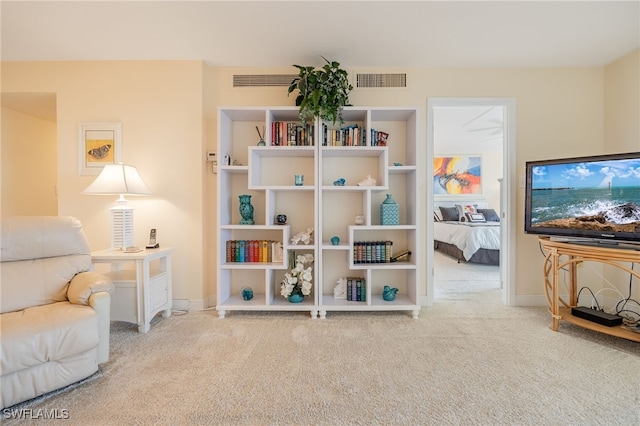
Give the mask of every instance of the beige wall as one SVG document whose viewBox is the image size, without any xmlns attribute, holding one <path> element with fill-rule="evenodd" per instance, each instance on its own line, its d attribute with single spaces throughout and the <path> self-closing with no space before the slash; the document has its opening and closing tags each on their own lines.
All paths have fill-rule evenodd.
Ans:
<svg viewBox="0 0 640 426">
<path fill-rule="evenodd" d="M 52 122 L 8 108 L 2 107 L 1 147 L 2 157 L 2 181 L 1 212 L 2 216 L 25 215 L 51 215 L 56 216 L 58 211 L 58 202 L 56 192 L 57 168 L 56 124 Z"/>
<path fill-rule="evenodd" d="M 605 67 L 605 152 L 609 153 L 626 152 L 640 152 L 640 49 L 637 49 Z M 606 279 L 619 290 L 621 294 L 625 296 L 629 295 L 629 275 L 615 268 L 604 268 Z M 640 283 L 637 279 L 632 287 L 631 297 L 636 300 L 640 300 Z M 605 295 L 611 299 L 616 299 L 616 294 L 610 293 Z"/>
<path fill-rule="evenodd" d="M 146 62 L 54 62 L 2 63 L 2 90 L 8 92 L 49 92 L 57 94 L 58 186 L 58 214 L 77 216 L 83 223 L 92 249 L 108 248 L 110 244 L 110 208 L 118 197 L 81 195 L 96 176 L 80 176 L 78 172 L 78 125 L 83 122 L 121 122 L 123 127 L 123 161 L 136 167 L 154 195 L 150 197 L 131 197 L 128 203 L 134 207 L 135 244 L 144 245 L 148 239 L 149 228 L 155 227 L 158 231 L 158 240 L 161 246 L 174 246 L 173 299 L 201 301 L 203 297 L 203 218 L 202 81 L 202 63 L 198 61 Z"/>
<path fill-rule="evenodd" d="M 77 125 L 84 121 L 122 121 L 124 161 L 137 167 L 155 196 L 129 200 L 135 208 L 136 243 L 143 245 L 150 227 L 158 228 L 159 243 L 176 247 L 174 262 L 174 299 L 188 299 L 191 308 L 206 307 L 215 302 L 215 250 L 218 243 L 215 228 L 215 196 L 216 176 L 204 161 L 205 151 L 216 149 L 216 110 L 218 106 L 267 105 L 293 105 L 294 100 L 286 96 L 286 88 L 232 88 L 232 74 L 295 73 L 293 68 L 228 68 L 208 67 L 197 61 L 163 62 L 108 62 L 2 63 L 2 89 L 13 92 L 56 92 L 58 97 L 58 150 L 59 214 L 76 214 L 84 223 L 93 248 L 101 248 L 109 245 L 108 208 L 115 201 L 108 197 L 86 196 L 79 193 L 92 181 L 92 177 L 77 175 Z M 419 148 L 420 164 L 426 164 L 426 103 L 428 97 L 512 97 L 516 99 L 517 119 L 516 175 L 523 176 L 526 160 L 605 153 L 605 71 L 603 67 L 559 69 L 349 69 L 351 75 L 360 72 L 407 72 L 408 87 L 403 89 L 355 89 L 350 98 L 355 106 L 414 106 L 419 108 Z M 518 187 L 514 198 L 515 208 L 517 255 L 515 260 L 517 273 L 516 304 L 544 304 L 541 273 L 541 257 L 535 237 L 523 234 L 524 189 Z"/>
<path fill-rule="evenodd" d="M 605 67 L 605 141 L 606 153 L 640 151 L 640 48 Z"/>
</svg>

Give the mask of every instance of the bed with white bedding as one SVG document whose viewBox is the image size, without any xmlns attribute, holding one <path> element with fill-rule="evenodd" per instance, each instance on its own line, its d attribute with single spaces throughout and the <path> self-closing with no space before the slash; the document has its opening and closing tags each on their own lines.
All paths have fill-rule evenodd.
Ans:
<svg viewBox="0 0 640 426">
<path fill-rule="evenodd" d="M 495 210 L 486 208 L 486 203 L 476 203 L 471 204 L 441 205 L 437 207 L 434 217 L 434 249 L 454 257 L 459 261 L 495 265 L 499 265 L 500 253 L 500 222 Z M 470 222 L 470 212 L 483 214 L 484 222 Z"/>
<path fill-rule="evenodd" d="M 464 260 L 468 262 L 498 265 L 499 261 L 500 239 L 500 222 L 475 223 L 450 221 L 450 222 L 441 221 L 434 223 L 434 248 L 447 254 L 456 257 L 459 261 Z"/>
</svg>

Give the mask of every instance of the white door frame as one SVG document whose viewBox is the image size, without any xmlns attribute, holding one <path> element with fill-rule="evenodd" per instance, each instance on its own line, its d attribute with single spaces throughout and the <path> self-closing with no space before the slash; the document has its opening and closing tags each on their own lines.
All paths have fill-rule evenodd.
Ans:
<svg viewBox="0 0 640 426">
<path fill-rule="evenodd" d="M 504 128 L 503 153 L 503 178 L 501 184 L 501 250 L 500 254 L 502 298 L 503 303 L 508 306 L 515 306 L 515 257 L 516 247 L 515 234 L 516 173 L 516 105 L 515 98 L 427 98 L 427 161 L 426 178 L 428 183 L 426 187 L 426 212 L 433 212 L 433 170 L 434 148 L 434 108 L 438 107 L 503 106 L 505 113 L 503 124 Z M 427 306 L 432 306 L 434 299 L 434 259 L 433 214 L 426 214 L 427 223 L 426 252 L 426 298 Z"/>
</svg>

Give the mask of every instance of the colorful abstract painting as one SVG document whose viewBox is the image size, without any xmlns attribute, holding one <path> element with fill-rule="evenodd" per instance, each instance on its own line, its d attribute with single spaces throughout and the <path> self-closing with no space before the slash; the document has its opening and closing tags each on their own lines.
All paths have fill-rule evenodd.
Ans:
<svg viewBox="0 0 640 426">
<path fill-rule="evenodd" d="M 482 156 L 458 155 L 458 156 L 434 157 L 434 195 L 482 195 L 481 173 Z"/>
</svg>

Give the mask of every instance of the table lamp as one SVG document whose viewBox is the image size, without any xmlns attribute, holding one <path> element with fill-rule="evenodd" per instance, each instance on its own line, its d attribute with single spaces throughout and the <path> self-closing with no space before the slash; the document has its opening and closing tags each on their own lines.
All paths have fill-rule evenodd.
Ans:
<svg viewBox="0 0 640 426">
<path fill-rule="evenodd" d="M 110 208 L 111 214 L 111 249 L 120 249 L 124 250 L 128 247 L 134 247 L 133 212 L 133 208 L 127 205 L 124 195 L 150 195 L 152 194 L 139 175 L 135 167 L 126 165 L 121 163 L 105 165 L 100 173 L 93 183 L 86 188 L 82 193 L 97 195 L 119 195 L 116 206 Z"/>
</svg>

